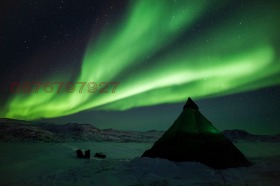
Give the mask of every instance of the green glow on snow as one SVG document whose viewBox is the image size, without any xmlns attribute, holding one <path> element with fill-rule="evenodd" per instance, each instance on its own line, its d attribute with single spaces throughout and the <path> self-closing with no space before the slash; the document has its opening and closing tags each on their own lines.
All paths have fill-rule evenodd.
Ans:
<svg viewBox="0 0 280 186">
<path fill-rule="evenodd" d="M 16 94 L 8 103 L 4 112 L 0 117 L 5 117 L 30 120 L 35 119 L 56 117 L 71 114 L 88 109 L 115 110 L 123 110 L 135 107 L 152 105 L 164 103 L 171 103 L 185 101 L 188 96 L 199 98 L 216 95 L 215 96 L 241 92 L 279 84 L 280 80 L 272 77 L 279 74 L 280 70 L 279 60 L 274 43 L 279 37 L 276 28 L 280 28 L 280 23 L 277 19 L 277 11 L 263 12 L 255 10 L 237 12 L 230 18 L 215 24 L 208 30 L 199 32 L 197 37 L 184 41 L 180 37 L 195 27 L 198 20 L 206 13 L 210 6 L 218 6 L 212 1 L 210 5 L 208 1 L 180 1 L 176 3 L 169 1 L 157 1 L 143 0 L 134 2 L 130 5 L 126 16 L 111 28 L 105 27 L 97 39 L 91 41 L 85 53 L 80 74 L 74 82 L 121 82 L 114 93 L 101 94 L 77 93 L 44 93 Z M 47 81 L 56 82 L 58 76 L 47 78 Z M 245 24 L 241 23 L 244 16 L 247 18 Z M 267 5 L 269 10 L 274 5 Z"/>
</svg>

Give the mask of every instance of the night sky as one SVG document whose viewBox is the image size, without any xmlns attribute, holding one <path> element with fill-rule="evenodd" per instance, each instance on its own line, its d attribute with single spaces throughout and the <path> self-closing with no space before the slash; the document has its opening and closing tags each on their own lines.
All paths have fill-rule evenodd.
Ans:
<svg viewBox="0 0 280 186">
<path fill-rule="evenodd" d="M 276 1 L 211 1 L 159 0 L 125 1 L 65 0 L 61 1 L 53 0 L 1 0 L 0 5 L 0 93 L 0 117 L 60 123 L 76 122 L 83 123 L 91 123 L 100 128 L 111 128 L 129 130 L 166 130 L 180 114 L 185 101 L 190 97 L 197 103 L 202 113 L 220 130 L 237 128 L 260 134 L 280 134 L 280 15 L 280 3 Z"/>
</svg>

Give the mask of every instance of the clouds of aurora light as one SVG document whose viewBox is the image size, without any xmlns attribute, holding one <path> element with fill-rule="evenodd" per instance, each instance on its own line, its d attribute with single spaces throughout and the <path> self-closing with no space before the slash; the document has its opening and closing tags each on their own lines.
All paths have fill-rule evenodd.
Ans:
<svg viewBox="0 0 280 186">
<path fill-rule="evenodd" d="M 196 98 L 201 98 L 216 95 L 222 95 L 251 90 L 273 85 L 279 84 L 280 80 L 274 77 L 280 73 L 279 58 L 275 44 L 275 40 L 279 40 L 278 32 L 275 28 L 280 27 L 276 5 L 263 3 L 263 12 L 253 6 L 249 9 L 240 9 L 235 11 L 232 16 L 208 26 L 206 30 L 193 31 L 207 14 L 208 11 L 220 11 L 209 7 L 217 7 L 222 9 L 226 4 L 204 1 L 191 2 L 182 0 L 175 3 L 170 1 L 133 1 L 129 6 L 122 20 L 118 20 L 112 27 L 105 27 L 99 35 L 90 41 L 84 56 L 80 73 L 75 82 L 104 82 L 117 81 L 121 83 L 114 94 L 65 93 L 61 94 L 47 94 L 43 92 L 35 94 L 17 94 L 13 96 L 6 106 L 3 117 L 22 119 L 32 119 L 56 117 L 70 114 L 89 109 L 114 110 L 122 110 L 142 106 L 146 106 L 164 103 L 171 103 L 183 101 L 189 96 Z M 58 80 L 59 74 L 44 80 L 54 82 Z"/>
</svg>

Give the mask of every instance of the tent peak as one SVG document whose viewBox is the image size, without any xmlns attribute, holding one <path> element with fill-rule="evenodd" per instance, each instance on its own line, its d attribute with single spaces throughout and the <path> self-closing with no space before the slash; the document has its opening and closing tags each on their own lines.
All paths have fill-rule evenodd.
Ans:
<svg viewBox="0 0 280 186">
<path fill-rule="evenodd" d="M 184 111 L 186 109 L 189 108 L 198 110 L 199 108 L 195 103 L 189 96 L 188 99 L 186 103 L 183 108 Z"/>
</svg>

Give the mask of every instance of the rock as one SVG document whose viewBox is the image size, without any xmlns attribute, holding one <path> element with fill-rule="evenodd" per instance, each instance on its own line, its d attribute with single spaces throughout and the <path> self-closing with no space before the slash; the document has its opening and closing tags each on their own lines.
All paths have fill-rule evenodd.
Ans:
<svg viewBox="0 0 280 186">
<path fill-rule="evenodd" d="M 77 159 L 78 158 L 84 158 L 84 157 L 83 153 L 81 149 L 80 149 L 76 150 Z"/>
<path fill-rule="evenodd" d="M 106 157 L 106 155 L 102 153 L 96 153 L 95 156 L 96 158 L 100 158 L 105 159 Z"/>
<path fill-rule="evenodd" d="M 86 150 L 85 153 L 84 159 L 85 158 L 89 159 L 90 157 L 90 150 Z"/>
</svg>

